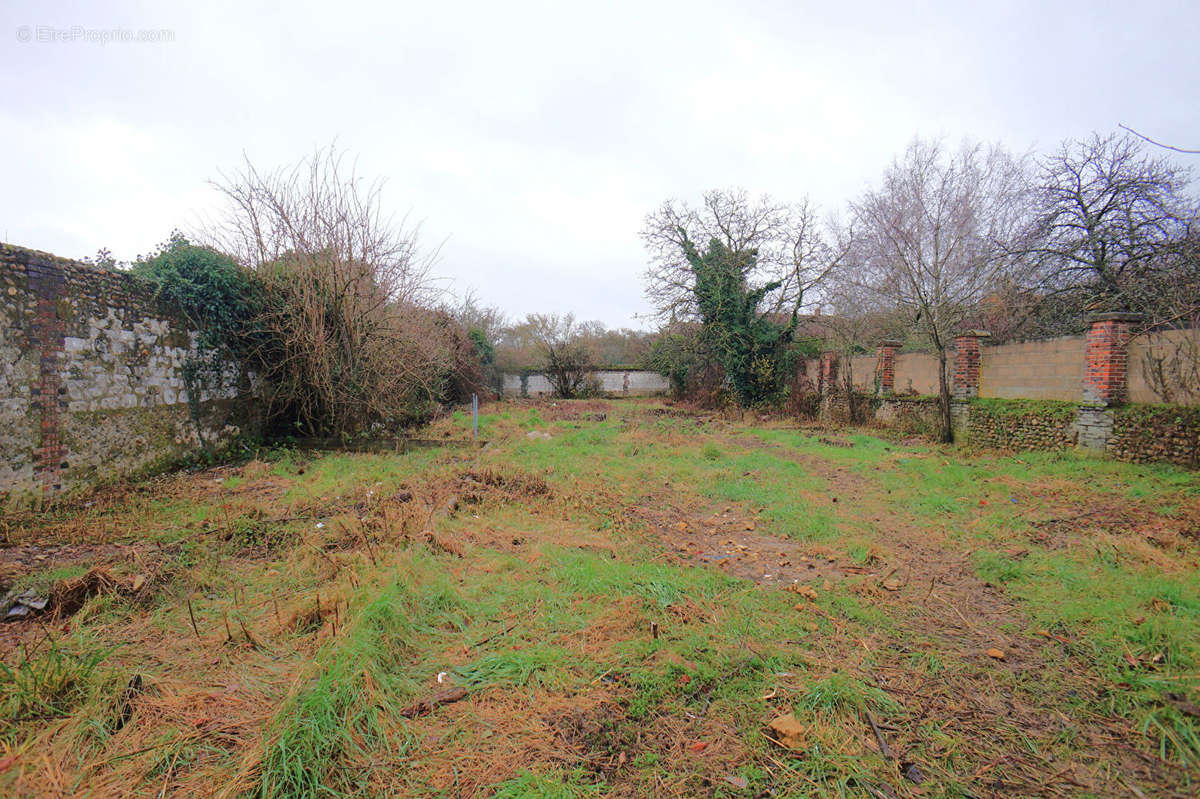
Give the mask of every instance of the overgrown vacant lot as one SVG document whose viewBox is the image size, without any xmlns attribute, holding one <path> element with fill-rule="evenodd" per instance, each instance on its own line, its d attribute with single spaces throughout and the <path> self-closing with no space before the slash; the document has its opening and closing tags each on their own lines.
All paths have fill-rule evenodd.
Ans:
<svg viewBox="0 0 1200 799">
<path fill-rule="evenodd" d="M 487 447 L 469 446 L 470 418 L 445 419 L 425 435 L 462 444 L 395 454 L 318 454 L 277 449 L 247 464 L 160 478 L 46 514 L 7 518 L 0 578 L 50 599 L 44 615 L 0 627 L 0 795 L 178 796 L 1195 796 L 1200 776 L 1200 476 L 1182 471 L 1051 454 L 1007 457 L 771 421 L 693 415 L 647 402 L 490 405 L 480 430 Z M 785 740 L 767 725 L 790 712 L 800 728 Z"/>
</svg>

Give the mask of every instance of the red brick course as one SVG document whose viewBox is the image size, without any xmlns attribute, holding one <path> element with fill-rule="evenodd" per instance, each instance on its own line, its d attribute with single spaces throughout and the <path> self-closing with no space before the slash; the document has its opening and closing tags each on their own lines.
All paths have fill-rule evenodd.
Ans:
<svg viewBox="0 0 1200 799">
<path fill-rule="evenodd" d="M 890 395 L 894 394 L 895 372 L 895 355 L 902 343 L 895 341 L 883 341 L 877 349 L 877 362 L 878 394 L 883 395 Z"/>
<path fill-rule="evenodd" d="M 33 400 L 41 415 L 38 446 L 34 450 L 34 472 L 45 495 L 61 489 L 60 473 L 65 466 L 66 448 L 59 439 L 59 413 L 65 409 L 59 373 L 64 346 L 64 324 L 58 317 L 57 304 L 62 292 L 64 281 L 62 270 L 51 262 L 35 262 L 28 263 L 27 272 L 31 291 L 36 298 L 36 312 L 33 327 L 33 338 L 39 350 L 39 379 L 31 392 Z"/>
<path fill-rule="evenodd" d="M 981 339 L 990 335 L 986 331 L 971 330 L 959 335 L 955 338 L 955 369 L 952 384 L 952 394 L 957 399 L 965 399 L 979 396 L 981 361 Z"/>
<path fill-rule="evenodd" d="M 1086 360 L 1084 379 L 1084 402 L 1104 405 L 1123 405 L 1128 399 L 1128 373 L 1127 369 L 1128 347 L 1132 334 L 1133 323 L 1139 320 L 1137 316 L 1117 314 L 1103 314 L 1092 319 L 1090 328 L 1085 338 Z"/>
</svg>

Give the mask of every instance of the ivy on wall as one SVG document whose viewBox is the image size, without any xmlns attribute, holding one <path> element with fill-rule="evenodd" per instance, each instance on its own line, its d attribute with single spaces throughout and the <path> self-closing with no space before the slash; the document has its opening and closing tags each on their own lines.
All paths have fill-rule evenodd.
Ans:
<svg viewBox="0 0 1200 799">
<path fill-rule="evenodd" d="M 132 274 L 155 285 L 156 296 L 180 312 L 198 333 L 198 351 L 189 357 L 183 366 L 182 373 L 190 413 L 203 443 L 200 401 L 202 394 L 218 391 L 229 372 L 237 373 L 250 357 L 255 346 L 254 321 L 261 307 L 262 293 L 252 274 L 226 255 L 214 249 L 193 244 L 179 232 L 175 232 L 156 254 L 133 263 Z"/>
</svg>

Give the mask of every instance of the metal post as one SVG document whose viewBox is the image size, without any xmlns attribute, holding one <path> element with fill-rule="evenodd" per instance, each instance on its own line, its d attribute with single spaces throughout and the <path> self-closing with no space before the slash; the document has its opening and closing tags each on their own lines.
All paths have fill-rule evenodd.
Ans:
<svg viewBox="0 0 1200 799">
<path fill-rule="evenodd" d="M 473 436 L 476 440 L 478 437 L 479 420 L 478 415 L 478 398 L 477 394 L 472 394 L 472 401 L 473 417 L 474 429 Z"/>
</svg>

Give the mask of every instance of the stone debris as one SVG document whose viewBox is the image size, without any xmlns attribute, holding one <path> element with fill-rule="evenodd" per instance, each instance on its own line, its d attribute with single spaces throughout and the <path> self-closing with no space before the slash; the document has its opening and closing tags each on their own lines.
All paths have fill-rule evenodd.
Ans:
<svg viewBox="0 0 1200 799">
<path fill-rule="evenodd" d="M 10 621 L 22 619 L 39 614 L 46 609 L 50 599 L 39 595 L 32 591 L 26 591 L 21 593 L 11 592 L 0 602 L 0 611 L 3 611 L 3 620 Z"/>
<path fill-rule="evenodd" d="M 777 717 L 769 725 L 769 729 L 773 733 L 772 737 L 787 748 L 797 750 L 803 748 L 808 731 L 808 727 L 800 723 L 791 712 Z"/>
</svg>

